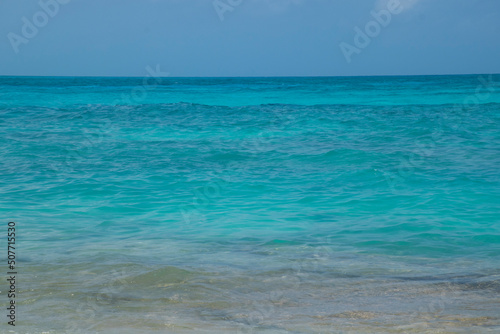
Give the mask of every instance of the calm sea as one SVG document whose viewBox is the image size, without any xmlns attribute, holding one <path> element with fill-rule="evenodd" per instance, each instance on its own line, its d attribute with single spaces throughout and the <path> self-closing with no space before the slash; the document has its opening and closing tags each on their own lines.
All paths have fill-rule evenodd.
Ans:
<svg viewBox="0 0 500 334">
<path fill-rule="evenodd" d="M 5 306 L 0 331 L 14 330 L 20 333 L 470 333 L 500 332 L 500 75 L 461 76 L 340 77 L 324 78 L 91 78 L 0 77 L 0 205 L 4 234 L 3 263 L 7 261 L 6 244 L 7 222 L 16 221 L 17 309 L 16 328 L 7 325 Z M 7 305 L 7 280 L 1 279 L 1 305 Z"/>
</svg>

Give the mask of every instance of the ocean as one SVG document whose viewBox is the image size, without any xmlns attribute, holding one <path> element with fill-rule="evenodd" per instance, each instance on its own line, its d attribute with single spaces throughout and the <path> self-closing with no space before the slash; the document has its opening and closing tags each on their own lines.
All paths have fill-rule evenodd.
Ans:
<svg viewBox="0 0 500 334">
<path fill-rule="evenodd" d="M 1 294 L 3 308 L 0 332 L 38 333 L 500 333 L 500 75 L 277 78 L 199 78 L 147 77 L 143 78 L 53 77 L 0 77 L 0 208 L 4 226 Z M 8 325 L 7 238 L 8 221 L 16 224 L 16 326 Z"/>
</svg>

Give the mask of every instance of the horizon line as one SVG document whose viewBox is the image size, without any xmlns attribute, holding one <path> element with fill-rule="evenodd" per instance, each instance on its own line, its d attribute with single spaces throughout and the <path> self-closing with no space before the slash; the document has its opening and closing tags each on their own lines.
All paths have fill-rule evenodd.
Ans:
<svg viewBox="0 0 500 334">
<path fill-rule="evenodd" d="M 171 78 L 188 79 L 192 78 L 195 79 L 203 78 L 212 79 L 235 78 L 311 78 L 335 78 L 358 77 L 393 77 L 416 76 L 458 76 L 481 75 L 499 75 L 500 73 L 462 73 L 460 74 L 388 74 L 366 75 L 330 75 L 292 76 L 294 75 L 286 76 L 164 76 L 160 78 Z M 46 78 L 143 78 L 146 76 L 125 76 L 103 75 L 6 75 L 0 74 L 0 77 L 14 77 L 37 78 L 45 77 Z"/>
</svg>

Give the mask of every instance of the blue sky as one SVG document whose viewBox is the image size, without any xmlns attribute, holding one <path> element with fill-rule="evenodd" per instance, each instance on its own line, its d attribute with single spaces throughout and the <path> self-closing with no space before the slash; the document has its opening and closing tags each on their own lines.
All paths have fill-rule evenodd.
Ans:
<svg viewBox="0 0 500 334">
<path fill-rule="evenodd" d="M 314 76 L 500 73 L 500 0 L 398 0 L 351 0 L 215 0 L 127 0 L 5 0 L 0 3 L 0 75 L 42 75 L 145 76 L 148 65 L 154 68 L 158 65 L 172 76 Z"/>
</svg>

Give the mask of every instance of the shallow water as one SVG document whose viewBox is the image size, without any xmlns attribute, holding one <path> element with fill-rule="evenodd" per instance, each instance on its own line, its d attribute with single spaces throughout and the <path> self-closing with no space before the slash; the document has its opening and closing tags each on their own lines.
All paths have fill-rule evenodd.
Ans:
<svg viewBox="0 0 500 334">
<path fill-rule="evenodd" d="M 498 168 L 500 160 L 500 75 L 425 77 L 195 79 L 163 78 L 157 86 L 143 86 L 140 78 L 0 78 L 0 200 L 3 219 L 16 222 L 18 249 L 18 333 L 120 333 L 181 332 L 224 333 L 481 333 L 500 331 L 500 186 Z"/>
</svg>

